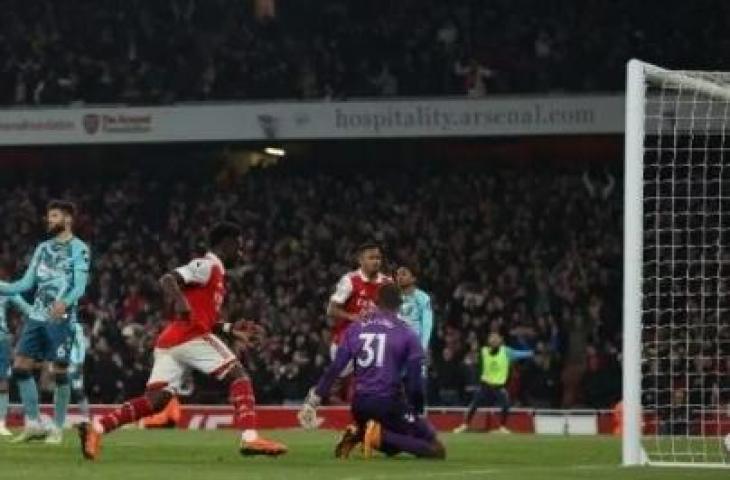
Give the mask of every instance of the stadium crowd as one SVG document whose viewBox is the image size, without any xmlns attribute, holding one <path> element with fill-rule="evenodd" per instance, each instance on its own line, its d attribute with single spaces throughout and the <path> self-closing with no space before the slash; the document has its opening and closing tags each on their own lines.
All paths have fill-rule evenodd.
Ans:
<svg viewBox="0 0 730 480">
<path fill-rule="evenodd" d="M 267 327 L 269 339 L 261 352 L 239 351 L 254 378 L 260 403 L 299 402 L 328 362 L 329 329 L 324 307 L 338 277 L 353 266 L 352 249 L 366 238 L 384 244 L 390 269 L 400 260 L 420 264 L 420 284 L 432 295 L 435 312 L 435 329 L 429 354 L 429 403 L 463 406 L 478 382 L 477 354 L 489 331 L 502 331 L 511 347 L 536 349 L 536 359 L 521 362 L 513 371 L 510 389 L 516 403 L 531 406 L 610 406 L 620 395 L 620 199 L 612 176 L 536 170 L 528 175 L 514 168 L 430 171 L 425 169 L 378 169 L 378 174 L 296 171 L 279 166 L 254 170 L 238 178 L 210 177 L 205 183 L 184 169 L 164 177 L 144 171 L 87 182 L 69 177 L 64 196 L 75 198 L 82 210 L 75 230 L 92 246 L 93 274 L 81 315 L 91 342 L 86 368 L 88 393 L 92 402 L 115 402 L 143 391 L 151 361 L 151 343 L 162 322 L 157 278 L 164 272 L 187 261 L 200 245 L 206 225 L 219 218 L 233 219 L 245 227 L 245 261 L 231 273 L 225 315 L 230 319 L 254 318 Z M 0 260 L 24 269 L 38 234 L 37 220 L 51 191 L 32 180 L 1 187 Z M 193 393 L 195 402 L 218 402 L 220 393 L 197 380 Z"/>
<path fill-rule="evenodd" d="M 546 3 L 533 0 L 480 2 L 472 0 L 372 0 L 365 2 L 344 2 L 340 0 L 308 0 L 278 3 L 276 18 L 256 19 L 247 3 L 234 0 L 180 0 L 144 1 L 88 0 L 72 2 L 1 0 L 0 27 L 0 105 L 66 104 L 71 102 L 154 104 L 180 101 L 303 98 L 344 98 L 365 96 L 459 95 L 480 96 L 495 92 L 563 92 L 623 90 L 625 61 L 633 56 L 671 67 L 726 66 L 727 39 L 724 20 L 730 7 L 724 1 L 684 2 L 676 0 L 643 2 L 590 0 L 578 3 L 568 0 Z"/>
</svg>

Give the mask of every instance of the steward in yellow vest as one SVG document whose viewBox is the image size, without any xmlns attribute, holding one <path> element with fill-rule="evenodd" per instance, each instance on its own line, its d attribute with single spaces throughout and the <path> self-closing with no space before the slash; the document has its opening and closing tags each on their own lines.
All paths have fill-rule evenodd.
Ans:
<svg viewBox="0 0 730 480">
<path fill-rule="evenodd" d="M 500 424 L 498 430 L 503 433 L 508 433 L 506 426 L 510 405 L 509 396 L 505 387 L 508 381 L 511 364 L 514 361 L 534 357 L 534 352 L 530 350 L 515 350 L 505 345 L 503 337 L 499 333 L 493 332 L 489 334 L 487 345 L 481 347 L 479 362 L 481 370 L 480 383 L 469 406 L 463 423 L 455 429 L 453 433 L 461 433 L 467 430 L 472 419 L 480 405 L 484 403 L 493 404 L 501 408 Z"/>
</svg>

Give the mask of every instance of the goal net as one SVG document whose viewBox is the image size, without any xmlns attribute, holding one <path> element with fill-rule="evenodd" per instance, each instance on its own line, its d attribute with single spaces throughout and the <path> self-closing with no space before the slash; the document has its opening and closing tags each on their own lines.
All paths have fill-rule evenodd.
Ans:
<svg viewBox="0 0 730 480">
<path fill-rule="evenodd" d="M 687 71 L 670 71 L 634 60 L 629 63 L 627 79 L 624 302 L 624 465 L 647 464 L 686 466 L 730 466 L 724 439 L 730 428 L 730 291 L 730 146 L 726 142 L 730 126 L 730 73 Z"/>
</svg>

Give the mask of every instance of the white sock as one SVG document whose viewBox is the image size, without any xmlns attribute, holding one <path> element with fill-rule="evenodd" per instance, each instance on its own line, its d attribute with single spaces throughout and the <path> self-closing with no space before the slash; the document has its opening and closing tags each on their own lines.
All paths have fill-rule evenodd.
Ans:
<svg viewBox="0 0 730 480">
<path fill-rule="evenodd" d="M 242 437 L 243 441 L 248 442 L 252 442 L 256 440 L 257 440 L 258 436 L 257 431 L 252 429 L 247 429 L 242 432 Z"/>
</svg>

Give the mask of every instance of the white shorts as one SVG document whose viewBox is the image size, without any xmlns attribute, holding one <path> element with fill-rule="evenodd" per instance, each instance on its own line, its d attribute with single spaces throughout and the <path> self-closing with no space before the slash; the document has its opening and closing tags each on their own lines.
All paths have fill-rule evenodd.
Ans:
<svg viewBox="0 0 730 480">
<path fill-rule="evenodd" d="M 354 365 L 351 360 L 342 371 L 339 375 L 340 378 L 344 378 L 350 376 L 354 371 Z M 338 347 L 338 344 L 332 343 L 330 347 L 330 353 L 331 361 L 334 361 Z"/>
<path fill-rule="evenodd" d="M 237 360 L 235 355 L 231 351 L 218 337 L 212 334 L 208 334 L 169 348 L 155 348 L 154 353 L 154 364 L 147 384 L 147 388 L 163 388 L 174 393 L 179 393 L 182 386 L 184 374 L 191 368 L 215 377 L 220 380 L 224 378 L 235 365 Z"/>
</svg>

